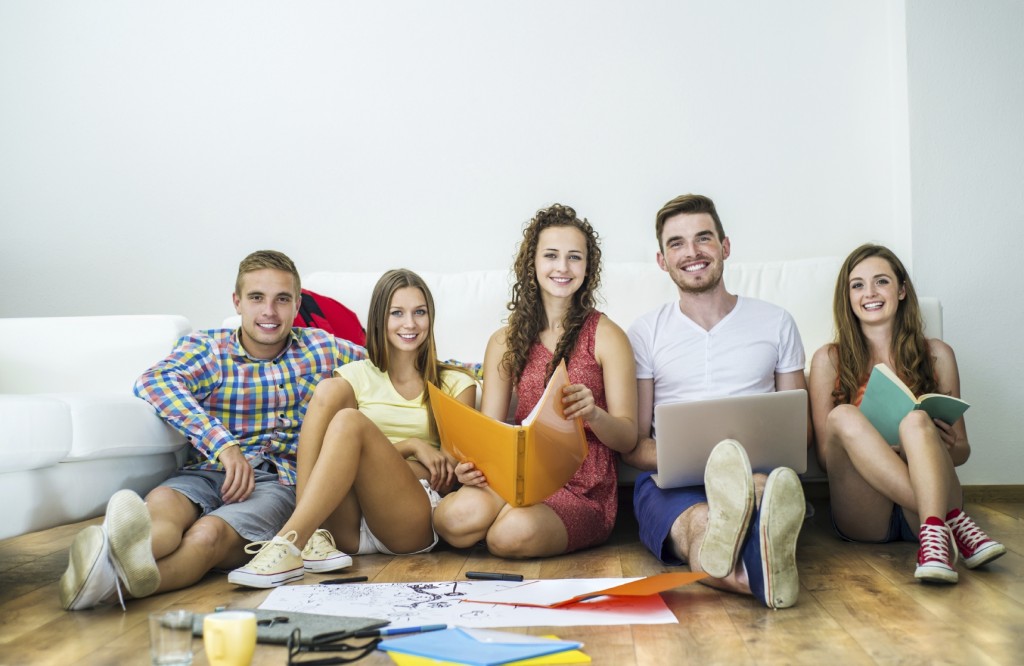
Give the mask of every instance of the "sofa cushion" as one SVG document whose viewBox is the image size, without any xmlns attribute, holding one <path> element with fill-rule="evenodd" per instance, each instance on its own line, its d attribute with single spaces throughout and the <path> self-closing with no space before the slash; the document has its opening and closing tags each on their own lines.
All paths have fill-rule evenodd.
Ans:
<svg viewBox="0 0 1024 666">
<path fill-rule="evenodd" d="M 38 396 L 19 396 L 5 395 L 0 397 L 0 473 L 37 469 L 58 463 L 70 453 L 72 438 L 71 411 L 67 404 L 53 398 Z"/>
<path fill-rule="evenodd" d="M 499 327 L 508 314 L 506 307 L 510 292 L 509 274 L 507 270 L 449 272 L 418 272 L 431 290 L 436 309 L 435 334 L 438 357 L 472 363 L 482 361 L 489 336 Z M 373 288 L 382 273 L 374 272 L 317 272 L 303 278 L 303 286 L 343 302 L 362 318 L 366 317 Z"/>
<path fill-rule="evenodd" d="M 134 380 L 144 371 L 169 353 L 177 339 L 192 329 L 188 320 L 181 316 L 163 315 L 128 315 L 121 316 L 46 317 L 42 318 L 0 318 L 0 393 L 22 394 L 59 392 L 118 392 L 130 394 Z"/>
<path fill-rule="evenodd" d="M 155 411 L 150 404 L 129 394 L 110 394 L 60 393 L 47 396 L 66 404 L 71 417 L 71 441 L 67 461 L 137 455 L 155 455 L 177 451 L 184 446 L 185 440 L 183 436 L 156 416 Z"/>
</svg>

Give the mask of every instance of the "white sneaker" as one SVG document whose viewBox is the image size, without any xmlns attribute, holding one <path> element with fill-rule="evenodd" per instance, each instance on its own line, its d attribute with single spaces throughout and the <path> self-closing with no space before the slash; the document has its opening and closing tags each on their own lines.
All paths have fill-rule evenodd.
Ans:
<svg viewBox="0 0 1024 666">
<path fill-rule="evenodd" d="M 254 542 L 245 546 L 245 552 L 256 555 L 249 563 L 230 572 L 227 580 L 233 584 L 259 588 L 271 588 L 302 578 L 304 569 L 301 553 L 294 543 L 298 536 L 294 530 L 282 536 L 275 536 L 271 541 Z"/>
<path fill-rule="evenodd" d="M 68 567 L 60 579 L 59 586 L 62 607 L 67 610 L 82 610 L 95 607 L 115 593 L 117 584 L 117 574 L 109 558 L 109 545 L 106 534 L 99 525 L 91 525 L 78 533 L 70 547 Z"/>
<path fill-rule="evenodd" d="M 329 572 L 345 568 L 352 565 L 352 557 L 337 549 L 333 536 L 327 529 L 318 529 L 311 536 L 301 553 L 304 570 L 311 573 Z"/>
<path fill-rule="evenodd" d="M 134 599 L 152 595 L 160 585 L 160 575 L 152 550 L 151 519 L 145 502 L 132 490 L 120 490 L 113 495 L 108 503 L 103 528 L 107 535 L 112 564 L 128 592 Z"/>
</svg>

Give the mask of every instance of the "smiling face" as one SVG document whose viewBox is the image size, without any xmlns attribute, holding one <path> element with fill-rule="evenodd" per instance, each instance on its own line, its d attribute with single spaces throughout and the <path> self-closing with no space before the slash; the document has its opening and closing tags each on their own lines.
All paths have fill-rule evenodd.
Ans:
<svg viewBox="0 0 1024 666">
<path fill-rule="evenodd" d="M 665 221 L 661 239 L 662 250 L 656 255 L 659 266 L 668 273 L 681 292 L 697 294 L 713 291 L 721 285 L 725 259 L 730 255 L 729 238 L 719 239 L 714 220 L 708 213 L 683 213 L 669 218 Z"/>
<path fill-rule="evenodd" d="M 387 315 L 387 340 L 392 353 L 404 351 L 416 351 L 426 340 L 430 330 L 430 320 L 427 302 L 423 293 L 418 287 L 403 287 L 394 292 Z"/>
<path fill-rule="evenodd" d="M 569 226 L 554 226 L 543 229 L 539 234 L 534 261 L 535 275 L 542 293 L 559 298 L 570 298 L 582 285 L 586 277 L 587 265 L 587 242 L 585 236 L 579 229 Z"/>
<path fill-rule="evenodd" d="M 897 280 L 894 269 L 888 261 L 880 257 L 872 256 L 855 265 L 851 271 L 848 285 L 849 289 L 850 306 L 854 315 L 862 324 L 885 322 L 891 321 L 895 316 L 901 302 L 906 296 L 905 288 Z"/>
<path fill-rule="evenodd" d="M 239 279 L 239 293 L 232 294 L 236 311 L 242 318 L 240 333 L 242 345 L 250 356 L 259 359 L 270 359 L 276 357 L 286 346 L 299 305 L 297 289 L 294 276 L 286 271 L 274 269 L 261 269 L 246 273 Z"/>
</svg>

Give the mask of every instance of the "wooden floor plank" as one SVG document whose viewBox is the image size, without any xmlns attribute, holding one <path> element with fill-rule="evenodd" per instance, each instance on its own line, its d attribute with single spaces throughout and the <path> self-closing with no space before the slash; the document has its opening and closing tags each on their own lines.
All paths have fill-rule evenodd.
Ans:
<svg viewBox="0 0 1024 666">
<path fill-rule="evenodd" d="M 522 628 L 526 632 L 583 641 L 595 664 L 633 665 L 694 663 L 761 664 L 841 663 L 846 664 L 942 663 L 1017 664 L 1024 649 L 1024 503 L 1001 501 L 968 503 L 968 511 L 985 530 L 1005 543 L 1011 552 L 982 570 L 959 569 L 961 582 L 954 586 L 926 586 L 913 580 L 916 544 L 846 544 L 833 535 L 823 499 L 799 538 L 801 593 L 796 608 L 770 611 L 748 597 L 724 593 L 697 583 L 662 595 L 679 624 L 657 625 Z M 270 591 L 240 588 L 228 583 L 223 573 L 212 573 L 192 588 L 129 602 L 127 613 L 115 605 L 71 614 L 60 609 L 56 582 L 66 565 L 67 549 L 78 530 L 99 519 L 0 541 L 0 664 L 148 664 L 148 612 L 169 608 L 186 608 L 202 614 L 217 607 L 250 608 L 260 605 Z M 365 575 L 373 582 L 406 582 L 462 579 L 468 570 L 511 572 L 534 578 L 645 576 L 678 569 L 663 566 L 636 541 L 636 523 L 626 507 L 609 544 L 569 556 L 522 561 L 491 558 L 480 545 L 462 551 L 443 546 L 431 554 L 407 557 L 359 556 L 344 575 Z M 260 645 L 253 662 L 258 666 L 285 663 L 284 648 Z M 393 663 L 379 652 L 361 663 L 373 666 Z M 200 642 L 196 642 L 196 666 L 208 664 Z M 307 575 L 306 584 L 338 575 Z"/>
</svg>

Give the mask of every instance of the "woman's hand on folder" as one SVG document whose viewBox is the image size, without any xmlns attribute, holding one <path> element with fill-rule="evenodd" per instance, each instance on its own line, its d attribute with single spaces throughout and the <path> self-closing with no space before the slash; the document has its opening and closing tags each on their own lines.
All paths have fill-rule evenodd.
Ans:
<svg viewBox="0 0 1024 666">
<path fill-rule="evenodd" d="M 458 480 L 463 486 L 472 486 L 485 487 L 488 485 L 483 472 L 476 468 L 474 463 L 470 462 L 465 462 L 458 464 L 455 468 L 455 473 Z"/>
<path fill-rule="evenodd" d="M 586 385 L 580 384 L 572 384 L 564 388 L 562 401 L 564 414 L 566 419 L 581 418 L 586 421 L 594 417 L 597 410 L 596 401 L 591 390 Z"/>
</svg>

